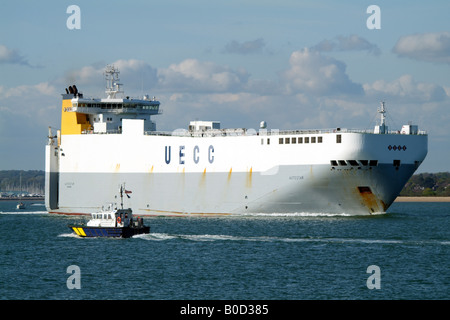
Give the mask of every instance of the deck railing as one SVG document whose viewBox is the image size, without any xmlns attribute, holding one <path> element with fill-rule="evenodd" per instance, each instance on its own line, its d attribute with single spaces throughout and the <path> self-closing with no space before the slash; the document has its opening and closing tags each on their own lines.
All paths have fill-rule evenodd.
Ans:
<svg viewBox="0 0 450 320">
<path fill-rule="evenodd" d="M 202 131 L 191 131 L 184 129 L 177 129 L 173 131 L 145 131 L 143 135 L 160 136 L 196 137 L 216 137 L 239 136 L 260 136 L 283 135 L 295 135 L 318 134 L 343 133 L 351 133 L 376 134 L 373 129 L 350 129 L 344 128 L 322 129 L 293 130 L 263 129 L 258 130 L 253 129 L 238 128 L 236 129 L 217 129 Z M 108 130 L 105 132 L 93 132 L 93 130 L 88 130 L 81 132 L 84 134 L 122 134 L 121 130 L 116 129 L 114 130 Z M 398 135 L 402 134 L 399 130 L 397 131 L 389 131 L 385 134 Z M 409 134 L 412 135 L 427 135 L 427 131 L 419 130 L 416 134 Z"/>
</svg>

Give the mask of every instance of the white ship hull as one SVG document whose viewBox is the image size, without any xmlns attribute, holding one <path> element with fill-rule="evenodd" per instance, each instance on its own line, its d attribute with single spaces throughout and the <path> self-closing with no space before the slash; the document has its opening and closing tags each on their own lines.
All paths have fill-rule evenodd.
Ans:
<svg viewBox="0 0 450 320">
<path fill-rule="evenodd" d="M 281 213 L 330 213 L 356 215 L 364 215 L 385 212 L 425 157 L 427 152 L 427 135 L 357 133 L 340 131 L 336 132 L 292 133 L 277 134 L 264 132 L 252 135 L 195 137 L 183 136 L 145 135 L 140 120 L 126 120 L 122 134 L 87 134 L 62 136 L 60 147 L 47 146 L 48 180 L 53 189 L 47 198 L 47 210 L 54 213 L 75 214 L 86 214 L 100 209 L 114 198 L 118 186 L 123 182 L 132 193 L 127 205 L 138 215 L 155 215 Z M 286 139 L 298 138 L 315 137 L 315 143 L 285 144 Z M 337 144 L 337 135 L 341 136 L 341 142 Z"/>
</svg>

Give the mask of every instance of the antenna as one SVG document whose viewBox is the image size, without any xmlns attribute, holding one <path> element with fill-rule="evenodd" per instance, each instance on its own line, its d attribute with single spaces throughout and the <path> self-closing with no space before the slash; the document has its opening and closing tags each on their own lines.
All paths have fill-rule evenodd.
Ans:
<svg viewBox="0 0 450 320">
<path fill-rule="evenodd" d="M 121 206 L 121 209 L 123 209 L 123 191 L 125 187 L 124 188 L 125 182 L 123 185 L 121 183 L 120 188 Z"/>
<path fill-rule="evenodd" d="M 115 65 L 107 65 L 105 69 L 105 76 L 107 84 L 106 89 L 107 98 L 112 99 L 116 98 L 116 94 L 118 93 L 122 93 L 124 92 L 120 90 L 121 83 L 119 83 L 119 77 L 118 77 L 120 72 L 113 66 Z"/>
<path fill-rule="evenodd" d="M 376 126 L 376 133 L 383 134 L 384 134 L 387 132 L 386 119 L 385 113 L 386 113 L 385 103 L 386 102 L 382 101 L 380 106 L 377 110 L 380 115 L 380 125 L 378 126 Z"/>
<path fill-rule="evenodd" d="M 384 127 L 385 126 L 385 122 L 386 118 L 385 115 L 386 111 L 385 106 L 385 102 L 383 101 L 382 100 L 380 108 L 378 108 L 378 113 L 380 113 L 381 117 L 380 125 Z"/>
</svg>

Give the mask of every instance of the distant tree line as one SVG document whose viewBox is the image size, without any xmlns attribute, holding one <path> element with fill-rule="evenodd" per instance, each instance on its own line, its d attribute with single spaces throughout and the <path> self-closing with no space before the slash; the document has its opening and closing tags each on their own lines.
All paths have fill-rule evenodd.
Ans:
<svg viewBox="0 0 450 320">
<path fill-rule="evenodd" d="M 424 173 L 413 175 L 407 183 L 400 194 L 402 196 L 450 196 L 450 172 L 442 172 L 438 173 Z M 21 170 L 0 170 L 0 192 L 19 191 L 25 191 L 31 193 L 44 193 L 44 188 L 45 182 L 44 171 L 36 170 L 31 170 L 27 171 Z"/>
<path fill-rule="evenodd" d="M 21 170 L 0 170 L 0 192 L 23 192 L 44 194 L 45 179 L 44 174 L 46 172 L 39 170 L 31 170 L 27 171 Z"/>
<path fill-rule="evenodd" d="M 413 175 L 407 183 L 400 194 L 402 196 L 450 196 L 450 172 L 442 172 L 438 173 L 424 173 Z"/>
</svg>

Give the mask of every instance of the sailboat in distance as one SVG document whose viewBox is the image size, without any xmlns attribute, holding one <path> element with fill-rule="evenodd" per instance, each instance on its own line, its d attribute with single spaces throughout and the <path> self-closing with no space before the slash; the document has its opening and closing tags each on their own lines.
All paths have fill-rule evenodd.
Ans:
<svg viewBox="0 0 450 320">
<path fill-rule="evenodd" d="M 18 209 L 25 209 L 25 205 L 23 201 L 22 200 L 22 175 L 20 172 L 20 187 L 19 202 L 16 207 Z"/>
</svg>

